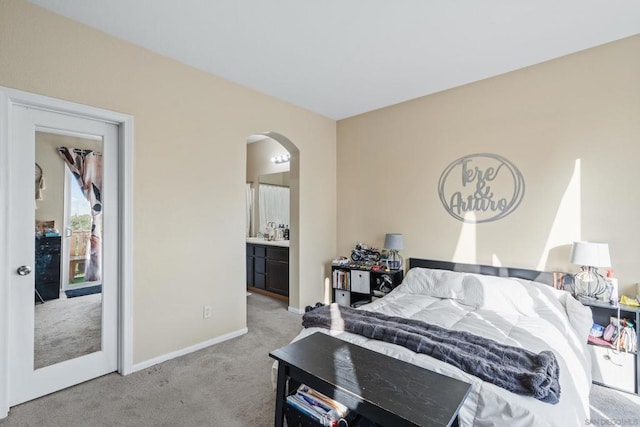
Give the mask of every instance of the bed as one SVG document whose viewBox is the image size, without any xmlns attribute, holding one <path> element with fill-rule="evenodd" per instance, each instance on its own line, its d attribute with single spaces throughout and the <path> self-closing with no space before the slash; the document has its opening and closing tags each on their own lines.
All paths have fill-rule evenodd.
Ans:
<svg viewBox="0 0 640 427">
<path fill-rule="evenodd" d="M 589 418 L 588 398 L 591 384 L 591 361 L 586 346 L 588 334 L 592 324 L 591 311 L 562 290 L 563 284 L 562 275 L 537 271 L 426 260 L 413 258 L 409 260 L 409 271 L 401 284 L 386 296 L 358 308 L 386 315 L 418 320 L 455 331 L 464 331 L 510 346 L 518 347 L 537 353 L 550 350 L 555 356 L 559 370 L 560 397 L 555 405 L 531 397 L 513 393 L 425 354 L 420 354 L 398 345 L 343 331 L 312 327 L 303 329 L 294 341 L 316 332 L 326 333 L 387 355 L 470 383 L 473 387 L 459 414 L 461 426 L 482 426 L 583 425 Z"/>
</svg>

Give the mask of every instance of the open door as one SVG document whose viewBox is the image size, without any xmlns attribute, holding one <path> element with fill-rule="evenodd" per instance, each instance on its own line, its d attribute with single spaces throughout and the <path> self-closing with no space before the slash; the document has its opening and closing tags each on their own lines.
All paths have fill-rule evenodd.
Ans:
<svg viewBox="0 0 640 427">
<path fill-rule="evenodd" d="M 14 105 L 12 119 L 11 163 L 18 166 L 11 184 L 10 222 L 12 227 L 9 265 L 17 269 L 10 282 L 9 387 L 10 406 L 15 405 L 116 370 L 118 366 L 118 246 L 118 130 L 115 124 Z M 94 278 L 99 281 L 99 290 L 90 294 L 73 296 L 62 290 L 60 271 L 70 267 L 61 263 L 62 237 L 58 224 L 62 225 L 62 220 L 64 200 L 64 172 L 67 167 L 73 169 L 74 178 L 83 183 L 87 198 L 92 204 L 91 243 L 89 261 L 94 263 Z M 41 167 L 42 175 L 34 193 L 33 163 Z M 62 179 L 54 179 L 56 167 L 60 170 Z M 91 171 L 86 171 L 91 161 L 95 164 Z"/>
<path fill-rule="evenodd" d="M 0 87 L 0 198 L 5 209 L 0 209 L 0 359 L 0 419 L 6 417 L 11 406 L 116 370 L 124 375 L 133 372 L 132 341 L 132 186 L 133 118 L 128 115 L 8 88 Z M 86 155 L 86 150 L 102 154 L 104 170 L 94 175 L 103 178 L 100 194 L 101 206 L 91 203 L 93 219 L 90 238 L 102 243 L 90 246 L 91 267 L 102 274 L 100 291 L 91 293 L 99 309 L 90 311 L 99 317 L 98 340 L 80 352 L 79 345 L 63 346 L 51 341 L 46 349 L 38 339 L 38 327 L 50 335 L 56 323 L 68 323 L 53 315 L 40 319 L 36 308 L 51 308 L 56 304 L 83 301 L 77 297 L 69 298 L 60 279 L 67 263 L 60 260 L 64 234 L 62 222 L 51 212 L 46 212 L 41 197 L 54 199 L 54 190 L 65 185 L 53 177 L 51 165 L 44 165 L 48 161 L 65 162 L 59 152 L 46 160 L 37 153 L 41 138 L 76 138 L 66 145 L 74 155 Z M 56 359 L 49 359 L 49 352 L 55 346 L 74 350 Z M 80 147 L 82 140 L 98 146 Z M 36 224 L 36 207 L 41 208 L 37 215 L 40 223 Z M 56 141 L 54 152 L 63 145 Z M 72 312 L 71 308 L 56 312 Z"/>
</svg>

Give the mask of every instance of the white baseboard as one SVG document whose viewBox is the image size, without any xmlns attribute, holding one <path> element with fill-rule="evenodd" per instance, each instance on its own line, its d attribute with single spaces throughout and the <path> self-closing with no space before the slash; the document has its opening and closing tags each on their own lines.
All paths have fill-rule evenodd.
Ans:
<svg viewBox="0 0 640 427">
<path fill-rule="evenodd" d="M 166 361 L 191 353 L 211 346 L 245 334 L 249 331 L 246 327 L 236 331 L 234 331 L 212 339 L 191 346 L 174 352 L 170 353 L 133 365 L 132 372 L 136 372 Z"/>
<path fill-rule="evenodd" d="M 301 309 L 290 306 L 288 306 L 288 311 L 298 314 L 304 314 L 304 309 Z"/>
</svg>

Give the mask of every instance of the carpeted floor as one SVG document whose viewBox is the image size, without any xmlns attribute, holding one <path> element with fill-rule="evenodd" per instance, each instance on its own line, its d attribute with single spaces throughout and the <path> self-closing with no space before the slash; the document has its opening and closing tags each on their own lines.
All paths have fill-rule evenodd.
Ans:
<svg viewBox="0 0 640 427">
<path fill-rule="evenodd" d="M 249 333 L 240 337 L 123 377 L 111 374 L 12 408 L 9 417 L 0 421 L 0 427 L 53 426 L 73 427 L 78 426 L 145 426 L 188 427 L 194 426 L 259 427 L 273 426 L 274 396 L 271 380 L 272 359 L 268 358 L 268 352 L 288 343 L 301 329 L 301 316 L 287 311 L 284 302 L 253 293 L 247 296 Z M 640 397 L 594 385 L 591 394 L 592 407 L 591 416 L 583 425 L 638 425 L 640 421 Z"/>
<path fill-rule="evenodd" d="M 59 299 L 48 300 L 43 304 L 35 304 L 34 353 L 34 365 L 36 369 L 101 350 L 101 330 L 102 312 L 101 303 L 102 293 L 95 293 L 89 295 L 66 298 L 63 293 Z"/>
<path fill-rule="evenodd" d="M 621 426 L 640 426 L 640 396 L 634 395 L 629 393 L 621 392 L 593 384 L 590 396 L 591 420 L 586 420 L 584 425 L 589 425 L 586 421 L 589 421 L 591 425 L 608 426 L 612 425 Z"/>
<path fill-rule="evenodd" d="M 273 361 L 268 355 L 269 351 L 287 344 L 301 329 L 301 316 L 287 311 L 286 303 L 254 293 L 248 297 L 248 334 L 124 377 L 114 373 L 12 408 L 9 417 L 0 421 L 0 427 L 29 426 L 92 426 L 167 426 L 227 426 L 273 426 L 275 394 L 271 382 L 271 368 Z"/>
</svg>

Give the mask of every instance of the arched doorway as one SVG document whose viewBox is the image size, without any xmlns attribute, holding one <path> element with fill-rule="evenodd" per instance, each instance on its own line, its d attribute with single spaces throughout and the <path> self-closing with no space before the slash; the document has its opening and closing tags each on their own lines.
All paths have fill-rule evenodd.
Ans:
<svg viewBox="0 0 640 427">
<path fill-rule="evenodd" d="M 299 185 L 299 151 L 293 142 L 283 135 L 276 132 L 261 132 L 247 136 L 247 145 L 267 141 L 280 147 L 280 154 L 276 151 L 276 156 L 287 152 L 289 157 L 287 183 L 289 191 L 289 277 L 288 309 L 295 312 L 299 312 L 299 221 L 299 196 L 300 192 Z M 251 216 L 251 227 L 247 230 L 250 236 L 255 237 L 258 232 L 262 232 L 259 223 L 259 219 L 254 210 Z M 263 150 L 262 157 L 258 163 L 270 162 L 273 155 L 267 154 Z M 249 149 L 248 147 L 247 169 L 247 181 L 249 181 Z M 252 186 L 254 193 L 258 182 L 254 182 Z M 256 176 L 255 171 L 250 174 Z M 250 181 L 257 181 L 253 177 Z"/>
</svg>

